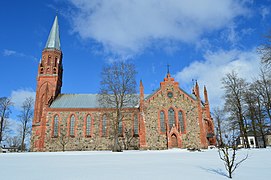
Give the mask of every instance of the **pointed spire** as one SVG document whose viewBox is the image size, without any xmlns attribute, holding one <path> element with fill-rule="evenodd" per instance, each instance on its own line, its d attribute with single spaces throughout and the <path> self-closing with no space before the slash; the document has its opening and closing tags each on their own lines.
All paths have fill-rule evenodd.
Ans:
<svg viewBox="0 0 271 180">
<path fill-rule="evenodd" d="M 208 103 L 208 96 L 206 86 L 204 86 L 204 93 L 205 103 Z"/>
<path fill-rule="evenodd" d="M 199 86 L 197 81 L 196 80 L 195 89 L 195 94 L 199 100 L 200 97 L 199 94 Z"/>
<path fill-rule="evenodd" d="M 170 66 L 171 65 L 167 64 L 167 78 L 171 77 L 170 76 Z"/>
<path fill-rule="evenodd" d="M 141 79 L 140 82 L 140 101 L 143 101 L 144 99 L 144 87 Z"/>
<path fill-rule="evenodd" d="M 54 49 L 61 50 L 60 45 L 59 29 L 58 21 L 58 17 L 56 16 L 52 27 L 50 33 L 46 44 L 45 49 Z"/>
<path fill-rule="evenodd" d="M 171 65 L 167 64 L 167 74 L 170 74 L 170 66 Z"/>
</svg>

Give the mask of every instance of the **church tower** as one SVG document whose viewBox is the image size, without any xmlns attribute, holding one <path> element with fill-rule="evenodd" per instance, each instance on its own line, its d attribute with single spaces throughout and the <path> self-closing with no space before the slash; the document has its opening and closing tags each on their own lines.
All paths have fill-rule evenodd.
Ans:
<svg viewBox="0 0 271 180">
<path fill-rule="evenodd" d="M 43 151 L 44 145 L 45 132 L 46 122 L 46 115 L 47 109 L 52 101 L 61 93 L 63 67 L 62 66 L 62 52 L 60 46 L 59 28 L 57 15 L 56 16 L 52 27 L 45 47 L 42 52 L 42 56 L 38 67 L 38 71 L 36 93 L 36 99 L 35 103 L 34 116 L 32 126 L 32 138 L 31 142 L 32 146 L 32 150 L 37 151 L 35 150 Z"/>
</svg>

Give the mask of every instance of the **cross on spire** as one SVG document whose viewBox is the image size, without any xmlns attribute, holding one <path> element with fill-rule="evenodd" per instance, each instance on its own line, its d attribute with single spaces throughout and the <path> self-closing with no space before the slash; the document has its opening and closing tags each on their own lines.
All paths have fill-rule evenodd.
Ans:
<svg viewBox="0 0 271 180">
<path fill-rule="evenodd" d="M 170 74 L 170 68 L 169 70 L 170 65 L 168 63 L 167 66 L 167 74 Z"/>
</svg>

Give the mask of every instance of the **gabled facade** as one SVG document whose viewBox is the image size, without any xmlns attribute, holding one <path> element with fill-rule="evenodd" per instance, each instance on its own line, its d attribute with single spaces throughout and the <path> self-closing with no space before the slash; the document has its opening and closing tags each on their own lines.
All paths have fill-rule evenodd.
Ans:
<svg viewBox="0 0 271 180">
<path fill-rule="evenodd" d="M 110 150 L 113 142 L 112 137 L 112 117 L 115 116 L 114 109 L 101 107 L 98 102 L 98 94 L 61 94 L 62 78 L 63 69 L 62 64 L 62 52 L 60 48 L 59 28 L 57 17 L 56 17 L 47 42 L 45 47 L 42 53 L 42 57 L 38 69 L 35 110 L 32 128 L 31 151 L 47 151 L 74 150 Z M 119 127 L 119 139 L 123 148 L 130 149 L 157 149 L 180 148 L 205 148 L 216 143 L 213 122 L 211 117 L 207 91 L 204 86 L 204 95 L 205 103 L 202 103 L 200 96 L 199 87 L 196 82 L 192 96 L 182 90 L 169 72 L 160 84 L 160 88 L 152 94 L 147 96 L 144 93 L 144 87 L 142 81 L 140 81 L 140 93 L 137 106 L 126 107 L 123 113 L 124 118 Z"/>
</svg>

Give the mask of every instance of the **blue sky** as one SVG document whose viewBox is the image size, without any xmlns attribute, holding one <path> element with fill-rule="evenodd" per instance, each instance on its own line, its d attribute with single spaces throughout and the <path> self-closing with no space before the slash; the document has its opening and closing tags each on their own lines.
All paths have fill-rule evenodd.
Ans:
<svg viewBox="0 0 271 180">
<path fill-rule="evenodd" d="M 202 90 L 205 84 L 208 90 L 212 108 L 221 104 L 221 97 L 223 93 L 220 80 L 227 73 L 235 69 L 240 76 L 249 79 L 254 78 L 258 73 L 260 59 L 256 49 L 264 42 L 264 37 L 271 29 L 271 0 L 201 0 L 137 0 L 114 0 L 110 1 L 100 0 L 45 0 L 41 1 L 29 0 L 24 1 L 18 0 L 1 1 L 0 12 L 1 27 L 0 32 L 0 96 L 6 96 L 11 97 L 15 103 L 15 109 L 12 118 L 16 118 L 16 111 L 25 97 L 35 93 L 38 62 L 47 39 L 55 16 L 57 11 L 59 20 L 61 47 L 64 55 L 63 59 L 64 71 L 62 93 L 97 93 L 99 89 L 100 73 L 104 64 L 120 60 L 126 60 L 134 62 L 138 71 L 137 82 L 142 78 L 145 89 L 145 93 L 149 93 L 158 88 L 160 83 L 166 75 L 166 65 L 170 64 L 170 71 L 183 89 L 190 93 L 193 84 L 191 79 L 197 79 Z"/>
</svg>

